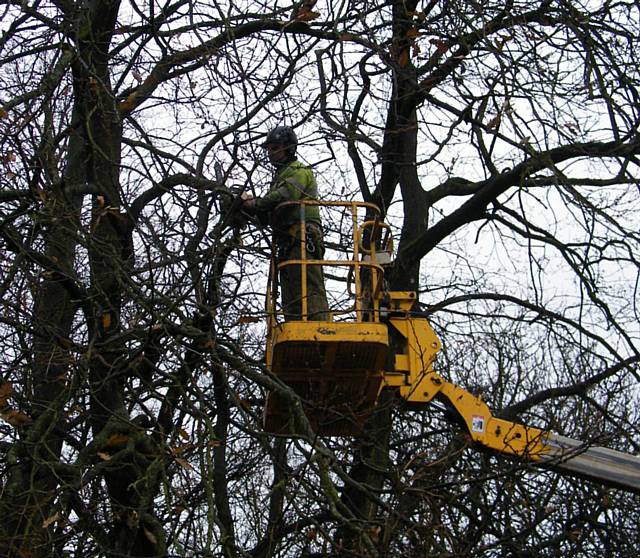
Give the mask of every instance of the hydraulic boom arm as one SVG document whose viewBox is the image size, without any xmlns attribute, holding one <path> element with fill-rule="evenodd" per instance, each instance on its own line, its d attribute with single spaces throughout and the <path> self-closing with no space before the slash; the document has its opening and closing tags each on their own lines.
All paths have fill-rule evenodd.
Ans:
<svg viewBox="0 0 640 558">
<path fill-rule="evenodd" d="M 447 381 L 434 371 L 432 365 L 441 344 L 426 319 L 412 317 L 409 312 L 399 312 L 396 317 L 390 317 L 389 322 L 397 336 L 404 341 L 398 344 L 404 348 L 395 358 L 394 372 L 385 372 L 385 382 L 387 386 L 398 388 L 401 397 L 412 404 L 426 404 L 436 398 L 454 409 L 474 442 L 501 453 L 515 456 L 553 470 L 630 491 L 640 493 L 640 457 L 585 443 L 538 429 L 495 417 L 482 399 Z M 398 309 L 408 309 L 414 293 L 392 293 Z"/>
<path fill-rule="evenodd" d="M 640 457 L 566 438 L 543 430 L 496 417 L 482 399 L 447 381 L 434 370 L 433 365 L 441 344 L 426 318 L 415 314 L 416 292 L 385 290 L 385 269 L 392 261 L 393 245 L 389 227 L 376 217 L 360 224 L 358 211 L 377 214 L 377 207 L 365 202 L 322 202 L 326 207 L 347 209 L 352 218 L 353 250 L 351 256 L 320 260 L 301 259 L 277 263 L 279 268 L 298 265 L 301 275 L 302 319 L 286 321 L 274 310 L 277 306 L 275 296 L 267 296 L 269 321 L 266 360 L 271 372 L 300 395 L 306 416 L 317 433 L 326 436 L 358 436 L 373 410 L 382 388 L 394 390 L 409 404 L 420 406 L 439 400 L 453 410 L 473 441 L 481 446 L 540 466 L 627 490 L 640 493 Z M 348 284 L 353 287 L 354 306 L 345 310 L 339 307 L 327 321 L 312 321 L 307 316 L 306 268 L 313 265 L 348 269 Z M 265 407 L 265 430 L 281 434 L 295 433 L 296 429 L 286 400 L 272 392 Z M 305 255 L 305 228 L 301 227 L 300 254 Z M 272 286 L 276 285 L 277 268 L 272 268 Z M 310 200 L 297 202 L 301 206 L 321 203 Z"/>
</svg>

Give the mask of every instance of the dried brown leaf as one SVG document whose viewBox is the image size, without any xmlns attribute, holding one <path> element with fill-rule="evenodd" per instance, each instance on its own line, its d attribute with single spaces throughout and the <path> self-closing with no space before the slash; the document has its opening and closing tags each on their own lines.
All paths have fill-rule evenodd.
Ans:
<svg viewBox="0 0 640 558">
<path fill-rule="evenodd" d="M 169 449 L 171 455 L 177 456 L 194 447 L 193 444 L 182 444 L 184 445 L 176 446 L 171 446 Z"/>
<path fill-rule="evenodd" d="M 2 417 L 6 422 L 15 427 L 20 427 L 32 423 L 32 418 L 21 411 L 15 410 L 10 409 L 2 413 Z"/>
<path fill-rule="evenodd" d="M 569 540 L 574 541 L 578 540 L 582 535 L 582 531 L 579 527 L 575 529 L 571 530 L 566 533 L 567 537 Z"/>
<path fill-rule="evenodd" d="M 185 459 L 181 458 L 175 458 L 175 461 L 182 467 L 187 470 L 192 471 L 194 470 L 193 466 Z"/>
<path fill-rule="evenodd" d="M 418 37 L 418 32 L 417 28 L 413 27 L 406 32 L 406 37 L 411 40 L 413 40 Z"/>
<path fill-rule="evenodd" d="M 439 53 L 446 53 L 448 50 L 450 45 L 449 45 L 448 41 L 440 39 L 432 39 L 431 38 L 430 43 L 434 45 Z"/>
<path fill-rule="evenodd" d="M 115 433 L 110 436 L 105 443 L 104 447 L 116 447 L 126 445 L 129 440 L 129 436 L 127 434 L 119 433 Z"/>
<path fill-rule="evenodd" d="M 487 123 L 487 125 L 486 126 L 488 130 L 492 130 L 496 129 L 499 124 L 501 120 L 501 115 L 499 114 L 495 116 Z"/>
<path fill-rule="evenodd" d="M 0 407 L 4 407 L 6 405 L 7 401 L 13 394 L 13 389 L 12 384 L 8 383 L 9 382 L 5 382 L 0 385 Z"/>
<path fill-rule="evenodd" d="M 151 533 L 148 529 L 143 527 L 143 531 L 145 535 L 145 536 L 154 546 L 157 545 L 157 540 L 153 533 Z"/>
<path fill-rule="evenodd" d="M 317 531 L 314 529 L 312 528 L 308 530 L 307 535 L 307 540 L 312 541 L 316 539 L 317 537 Z"/>
<path fill-rule="evenodd" d="M 312 11 L 308 6 L 304 6 L 299 9 L 295 15 L 294 20 L 297 21 L 306 22 L 311 21 L 321 16 L 318 12 Z"/>
<path fill-rule="evenodd" d="M 44 520 L 41 527 L 45 529 L 60 519 L 60 517 L 61 517 L 59 512 L 56 512 L 56 513 Z"/>
</svg>

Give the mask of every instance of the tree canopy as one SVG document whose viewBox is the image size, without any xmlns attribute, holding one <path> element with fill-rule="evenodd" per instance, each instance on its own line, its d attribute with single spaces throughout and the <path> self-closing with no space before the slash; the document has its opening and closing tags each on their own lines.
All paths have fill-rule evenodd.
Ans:
<svg viewBox="0 0 640 558">
<path fill-rule="evenodd" d="M 638 497 L 534 468 L 530 464 L 476 451 L 438 405 L 415 411 L 384 393 L 362 437 L 277 437 L 262 431 L 261 411 L 267 389 L 285 390 L 264 368 L 264 300 L 270 248 L 268 234 L 258 226 L 232 227 L 220 206 L 218 167 L 225 185 L 264 195 L 272 172 L 259 145 L 274 125 L 292 125 L 299 138 L 299 155 L 316 173 L 322 200 L 364 200 L 378 205 L 396 234 L 396 256 L 388 278 L 391 289 L 417 291 L 420 305 L 444 344 L 435 366 L 444 377 L 483 397 L 497 414 L 592 443 L 638 454 L 639 306 L 640 6 L 637 1 L 568 1 L 304 0 L 300 2 L 225 1 L 6 0 L 0 21 L 0 374 L 0 555 L 27 558 L 43 556 L 435 556 L 439 557 L 634 556 L 640 552 Z M 324 213 L 327 241 L 338 247 L 348 241 L 339 212 Z"/>
</svg>

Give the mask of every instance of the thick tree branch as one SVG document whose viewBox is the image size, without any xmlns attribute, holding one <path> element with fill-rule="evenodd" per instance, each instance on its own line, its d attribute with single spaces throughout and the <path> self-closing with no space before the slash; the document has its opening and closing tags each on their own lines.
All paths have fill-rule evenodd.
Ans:
<svg viewBox="0 0 640 558">
<path fill-rule="evenodd" d="M 216 181 L 182 173 L 178 173 L 162 180 L 138 196 L 131 204 L 129 211 L 129 215 L 134 222 L 138 220 L 145 206 L 154 201 L 178 186 L 187 186 L 197 190 L 208 190 L 228 193 L 228 190 L 223 187 Z"/>
<path fill-rule="evenodd" d="M 401 276 L 433 249 L 445 238 L 462 227 L 482 217 L 487 206 L 510 188 L 523 185 L 528 178 L 543 169 L 550 168 L 554 165 L 568 160 L 587 156 L 595 158 L 626 157 L 640 153 L 640 141 L 636 139 L 625 143 L 611 142 L 599 142 L 579 143 L 558 147 L 545 152 L 531 154 L 528 158 L 513 168 L 495 177 L 491 178 L 476 184 L 477 192 L 466 202 L 452 213 L 431 227 L 412 242 L 406 244 L 397 257 L 394 275 Z"/>
<path fill-rule="evenodd" d="M 122 100 L 119 105 L 119 110 L 122 115 L 126 115 L 137 109 L 145 100 L 149 98 L 159 85 L 170 79 L 204 66 L 208 63 L 210 57 L 218 54 L 221 49 L 230 44 L 253 35 L 269 31 L 278 33 L 297 34 L 329 40 L 348 40 L 371 47 L 369 42 L 354 35 L 322 30 L 311 27 L 304 22 L 294 21 L 281 21 L 265 19 L 247 23 L 234 28 L 227 29 L 216 37 L 197 46 L 187 50 L 166 56 L 158 62 L 143 83 L 129 92 L 127 98 Z"/>
<path fill-rule="evenodd" d="M 603 381 L 626 369 L 630 371 L 637 377 L 634 365 L 640 361 L 640 357 L 635 356 L 617 363 L 603 370 L 603 371 L 575 384 L 554 388 L 547 389 L 536 393 L 519 402 L 504 408 L 499 414 L 502 418 L 513 419 L 518 415 L 526 411 L 551 399 L 571 397 L 585 394 L 591 388 Z"/>
</svg>

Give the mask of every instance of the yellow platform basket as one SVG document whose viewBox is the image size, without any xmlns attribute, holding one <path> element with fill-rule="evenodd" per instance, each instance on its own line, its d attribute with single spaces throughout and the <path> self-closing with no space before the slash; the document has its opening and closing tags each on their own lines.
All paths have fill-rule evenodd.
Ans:
<svg viewBox="0 0 640 558">
<path fill-rule="evenodd" d="M 298 321 L 281 323 L 274 331 L 271 341 L 270 370 L 301 397 L 305 414 L 317 434 L 329 436 L 359 435 L 363 425 L 372 412 L 382 385 L 384 364 L 388 351 L 388 337 L 387 328 L 384 324 L 363 322 L 349 323 Z M 294 419 L 285 399 L 272 392 L 268 397 L 265 409 L 264 426 L 266 431 L 283 434 L 295 434 Z"/>
</svg>

